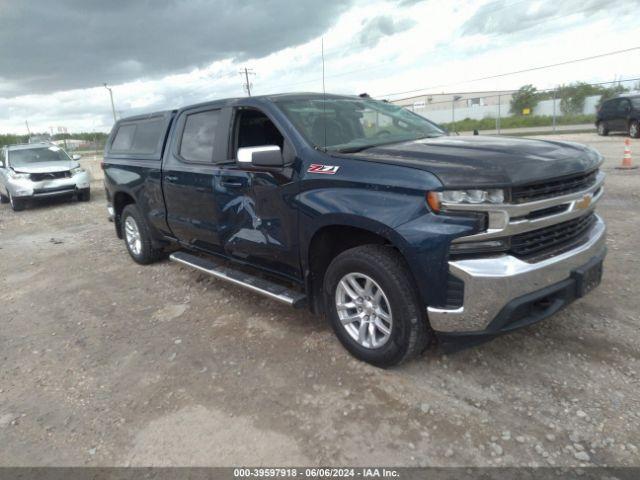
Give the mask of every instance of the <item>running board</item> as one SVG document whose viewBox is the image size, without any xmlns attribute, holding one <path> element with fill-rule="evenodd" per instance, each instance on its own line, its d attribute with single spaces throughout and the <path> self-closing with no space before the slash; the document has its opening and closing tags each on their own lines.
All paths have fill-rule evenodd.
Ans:
<svg viewBox="0 0 640 480">
<path fill-rule="evenodd" d="M 184 252 L 180 251 L 171 254 L 169 259 L 213 276 L 214 277 L 242 287 L 293 307 L 298 308 L 303 307 L 307 297 L 303 294 L 276 283 L 230 268 L 219 265 L 209 260 Z"/>
</svg>

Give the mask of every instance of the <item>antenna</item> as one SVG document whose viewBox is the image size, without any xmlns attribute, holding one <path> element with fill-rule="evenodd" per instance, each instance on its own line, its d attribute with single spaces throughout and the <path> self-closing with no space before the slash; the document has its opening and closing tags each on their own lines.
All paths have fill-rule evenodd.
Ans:
<svg viewBox="0 0 640 480">
<path fill-rule="evenodd" d="M 324 48 L 324 40 L 321 36 L 321 46 L 322 68 L 322 79 L 323 101 L 323 112 L 324 134 L 324 149 L 326 152 L 327 144 L 327 136 L 326 113 L 326 101 L 325 78 L 325 71 Z"/>
</svg>

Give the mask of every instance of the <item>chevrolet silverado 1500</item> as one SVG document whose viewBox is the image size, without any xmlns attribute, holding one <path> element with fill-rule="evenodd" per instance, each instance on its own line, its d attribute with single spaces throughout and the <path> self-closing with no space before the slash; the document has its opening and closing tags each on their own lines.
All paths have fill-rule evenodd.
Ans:
<svg viewBox="0 0 640 480">
<path fill-rule="evenodd" d="M 593 209 L 603 193 L 602 155 L 592 149 L 575 143 L 490 136 L 451 136 L 430 121 L 395 105 L 366 98 L 315 94 L 285 94 L 214 101 L 175 110 L 122 119 L 116 123 L 106 145 L 104 167 L 109 212 L 134 261 L 144 264 L 159 260 L 170 248 L 172 260 L 295 307 L 305 306 L 327 317 L 341 343 L 358 358 L 379 366 L 395 365 L 422 352 L 434 340 L 486 339 L 547 318 L 600 283 L 605 252 L 605 225 Z"/>
</svg>

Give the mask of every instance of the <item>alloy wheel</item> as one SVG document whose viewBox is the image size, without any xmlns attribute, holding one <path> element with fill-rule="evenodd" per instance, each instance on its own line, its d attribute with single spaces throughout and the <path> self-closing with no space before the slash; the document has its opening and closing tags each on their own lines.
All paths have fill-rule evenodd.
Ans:
<svg viewBox="0 0 640 480">
<path fill-rule="evenodd" d="M 133 217 L 130 216 L 125 219 L 125 235 L 126 241 L 129 247 L 134 255 L 140 255 L 142 250 L 142 245 L 140 233 L 137 223 Z"/>
<path fill-rule="evenodd" d="M 361 273 L 354 272 L 344 275 L 337 285 L 335 296 L 335 304 L 339 319 L 343 327 L 350 337 L 363 347 L 373 349 L 383 346 L 390 338 L 393 326 L 393 319 L 390 304 L 387 296 L 378 283 L 370 277 Z"/>
</svg>

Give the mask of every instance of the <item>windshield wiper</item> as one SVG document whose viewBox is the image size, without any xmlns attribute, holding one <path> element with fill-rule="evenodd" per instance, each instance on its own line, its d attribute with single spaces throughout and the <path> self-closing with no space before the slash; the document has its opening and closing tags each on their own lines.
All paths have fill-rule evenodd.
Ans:
<svg viewBox="0 0 640 480">
<path fill-rule="evenodd" d="M 357 146 L 341 148 L 336 150 L 339 153 L 354 153 L 378 146 L 379 145 L 366 145 L 362 146 Z"/>
<path fill-rule="evenodd" d="M 353 153 L 360 152 L 364 150 L 381 146 L 391 145 L 399 143 L 409 142 L 426 138 L 435 138 L 443 136 L 443 134 L 435 133 L 416 138 L 402 139 L 398 139 L 393 141 L 376 144 L 372 144 L 356 146 L 340 148 L 341 149 L 336 149 L 336 152 L 341 153 Z"/>
</svg>

